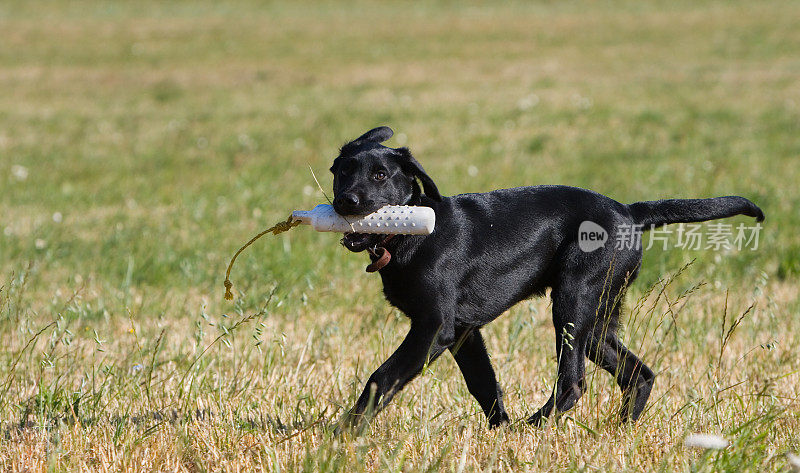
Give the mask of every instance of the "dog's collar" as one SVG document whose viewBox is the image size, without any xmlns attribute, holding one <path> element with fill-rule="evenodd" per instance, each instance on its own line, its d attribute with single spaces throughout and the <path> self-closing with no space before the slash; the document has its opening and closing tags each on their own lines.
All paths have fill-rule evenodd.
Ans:
<svg viewBox="0 0 800 473">
<path fill-rule="evenodd" d="M 378 271 L 386 266 L 391 260 L 391 253 L 384 246 L 396 235 L 390 234 L 385 237 L 380 243 L 371 248 L 368 248 L 368 252 L 377 259 L 365 268 L 366 272 L 370 273 Z"/>
</svg>

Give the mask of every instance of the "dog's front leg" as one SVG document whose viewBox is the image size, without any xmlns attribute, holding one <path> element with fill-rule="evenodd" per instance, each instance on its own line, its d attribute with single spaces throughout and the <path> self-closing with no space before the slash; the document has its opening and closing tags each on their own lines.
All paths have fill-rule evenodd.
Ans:
<svg viewBox="0 0 800 473">
<path fill-rule="evenodd" d="M 457 341 L 450 349 L 463 375 L 470 393 L 478 401 L 488 420 L 490 428 L 494 428 L 510 421 L 503 404 L 502 391 L 497 380 L 479 328 L 470 328 L 462 331 L 457 337 Z"/>
<path fill-rule="evenodd" d="M 419 374 L 425 365 L 433 361 L 445 350 L 452 345 L 454 336 L 451 324 L 435 323 L 419 321 L 412 321 L 410 331 L 397 349 L 370 377 L 355 406 L 349 412 L 345 420 L 345 427 L 358 427 L 366 420 L 388 404 L 396 393 L 402 389 L 409 381 Z"/>
</svg>

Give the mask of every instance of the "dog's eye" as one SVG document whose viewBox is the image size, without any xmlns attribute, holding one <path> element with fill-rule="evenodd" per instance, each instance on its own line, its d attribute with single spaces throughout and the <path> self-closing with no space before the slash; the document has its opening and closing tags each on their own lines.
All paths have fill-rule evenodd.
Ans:
<svg viewBox="0 0 800 473">
<path fill-rule="evenodd" d="M 386 173 L 382 171 L 379 171 L 374 174 L 374 179 L 378 181 L 382 181 L 386 179 Z"/>
</svg>

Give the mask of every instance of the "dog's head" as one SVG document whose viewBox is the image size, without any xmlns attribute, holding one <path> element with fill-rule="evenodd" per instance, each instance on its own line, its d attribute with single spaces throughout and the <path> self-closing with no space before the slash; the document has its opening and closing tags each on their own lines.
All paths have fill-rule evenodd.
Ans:
<svg viewBox="0 0 800 473">
<path fill-rule="evenodd" d="M 435 200 L 442 199 L 436 186 L 407 148 L 391 148 L 380 144 L 393 136 L 393 131 L 387 126 L 372 129 L 356 139 L 344 145 L 330 169 L 334 176 L 333 185 L 334 198 L 333 205 L 336 212 L 342 215 L 367 215 L 386 205 L 404 205 L 417 203 L 422 192 L 429 198 Z M 360 251 L 368 247 L 374 238 L 362 235 L 351 234 L 345 237 L 345 246 L 354 251 Z M 422 184 L 422 190 L 418 181 Z"/>
<path fill-rule="evenodd" d="M 334 174 L 333 187 L 334 196 L 333 205 L 337 213 L 344 215 L 367 215 L 386 205 L 404 205 L 418 200 L 421 191 L 417 179 L 421 182 L 426 196 L 435 200 L 441 200 L 441 196 L 436 186 L 407 148 L 391 148 L 380 144 L 393 136 L 393 131 L 386 126 L 373 129 L 342 147 L 330 170 Z"/>
</svg>

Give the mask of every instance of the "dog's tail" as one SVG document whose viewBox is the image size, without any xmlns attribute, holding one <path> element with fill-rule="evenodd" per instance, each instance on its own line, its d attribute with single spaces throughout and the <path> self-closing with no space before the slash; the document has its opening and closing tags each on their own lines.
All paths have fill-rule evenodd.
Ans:
<svg viewBox="0 0 800 473">
<path fill-rule="evenodd" d="M 681 223 L 698 222 L 740 215 L 755 217 L 758 223 L 764 220 L 764 215 L 761 209 L 748 199 L 738 196 L 725 196 L 721 197 L 702 199 L 672 199 L 653 201 L 646 201 L 629 204 L 628 208 L 636 224 L 642 224 L 644 230 L 661 226 L 672 223 Z"/>
</svg>

